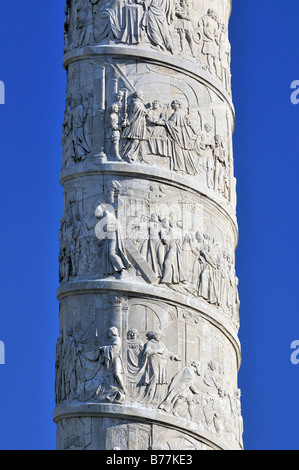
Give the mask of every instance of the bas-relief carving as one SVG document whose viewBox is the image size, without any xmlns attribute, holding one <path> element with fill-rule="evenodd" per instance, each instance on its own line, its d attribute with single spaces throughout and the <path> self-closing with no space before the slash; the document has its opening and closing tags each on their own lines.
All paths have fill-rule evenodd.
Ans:
<svg viewBox="0 0 299 470">
<path fill-rule="evenodd" d="M 88 450 L 91 448 L 92 442 L 94 438 L 92 430 L 92 418 L 81 418 L 69 418 L 62 420 L 57 423 L 57 436 L 59 436 L 59 439 L 57 439 L 58 446 L 57 450 L 68 450 L 72 451 L 79 450 Z"/>
<path fill-rule="evenodd" d="M 123 403 L 125 398 L 126 390 L 123 377 L 124 373 L 121 351 L 121 340 L 118 329 L 114 327 L 109 328 L 107 335 L 107 345 L 100 344 L 100 340 L 96 333 L 94 325 L 92 323 L 86 331 L 77 331 L 72 328 L 68 328 L 64 335 L 62 333 L 58 339 L 57 346 L 58 358 L 56 366 L 56 399 L 58 404 L 59 402 L 77 400 L 81 402 L 85 402 L 91 400 Z"/>
<path fill-rule="evenodd" d="M 195 384 L 195 375 L 196 373 L 199 377 L 201 373 L 200 369 L 201 365 L 199 361 L 194 361 L 189 365 L 176 374 L 170 383 L 167 395 L 164 401 L 160 404 L 159 408 L 169 413 L 172 413 L 176 416 L 180 416 L 178 410 L 186 404 L 187 406 L 187 412 L 192 420 L 196 420 L 196 413 L 194 403 L 195 402 L 194 397 L 200 393 Z"/>
<path fill-rule="evenodd" d="M 233 378 L 235 365 L 229 362 L 231 347 L 228 340 L 223 339 L 215 327 L 199 317 L 193 317 L 191 312 L 184 311 L 180 312 L 174 307 L 145 299 L 144 300 L 130 299 L 128 317 L 126 324 L 127 332 L 121 331 L 122 337 L 128 338 L 125 342 L 121 340 L 120 331 L 117 327 L 111 327 L 100 335 L 101 328 L 98 317 L 84 328 L 78 320 L 74 327 L 70 326 L 59 336 L 57 343 L 56 380 L 56 404 L 69 403 L 101 403 L 132 404 L 161 411 L 174 416 L 183 424 L 184 420 L 194 422 L 210 431 L 215 432 L 223 439 L 235 440 L 237 445 L 241 446 L 242 422 L 240 410 L 240 392 Z M 65 323 L 72 324 L 72 314 L 65 316 Z M 189 344 L 189 351 L 183 350 L 185 344 Z M 199 347 L 196 346 L 196 339 L 200 337 Z M 86 304 L 85 299 L 81 299 L 82 307 Z M 192 354 L 194 359 L 188 359 Z"/>
<path fill-rule="evenodd" d="M 103 65 L 102 91 L 105 95 L 105 100 L 100 104 L 93 97 L 93 93 L 81 89 L 80 80 L 82 73 L 88 78 L 88 83 L 92 83 L 96 63 L 70 64 L 69 76 L 74 76 L 74 87 L 77 91 L 74 97 L 67 97 L 62 140 L 64 154 L 62 170 L 85 161 L 97 162 L 96 154 L 104 155 L 104 161 L 146 165 L 165 169 L 180 175 L 186 175 L 215 192 L 234 204 L 234 174 L 232 151 L 230 144 L 233 123 L 230 119 L 227 106 L 208 88 L 193 79 L 164 67 L 147 64 L 134 64 L 129 60 L 124 63 L 113 62 Z M 98 112 L 104 113 L 102 118 L 98 123 L 93 116 Z M 103 135 L 99 141 L 99 137 L 91 139 L 92 132 Z"/>
<path fill-rule="evenodd" d="M 128 106 L 128 113 L 119 131 L 119 139 L 120 145 L 117 159 L 126 162 L 159 166 L 179 174 L 198 178 L 203 184 L 230 200 L 230 195 L 232 168 L 227 141 L 227 128 L 223 132 L 223 136 L 216 134 L 217 124 L 214 112 L 210 113 L 210 119 L 213 123 L 213 126 L 208 123 L 204 123 L 199 111 L 187 109 L 182 99 L 175 99 L 168 103 L 163 103 L 155 98 L 151 103 L 146 103 L 143 91 L 137 91 L 130 98 L 130 102 Z M 111 156 L 107 153 L 108 161 Z"/>
<path fill-rule="evenodd" d="M 239 321 L 238 315 L 239 301 L 237 290 L 238 280 L 235 273 L 234 262 L 234 248 L 233 235 L 210 214 L 203 207 L 200 199 L 189 198 L 182 194 L 177 200 L 164 185 L 152 185 L 143 188 L 134 184 L 134 192 L 128 188 L 121 196 L 123 210 L 118 214 L 126 231 L 126 235 L 134 245 L 150 268 L 157 276 L 156 285 L 203 299 L 215 307 L 220 308 L 230 317 L 237 328 Z"/>
<path fill-rule="evenodd" d="M 183 433 L 179 433 L 175 430 L 167 429 L 162 427 L 154 426 L 153 429 L 153 439 L 155 443 L 155 447 L 151 450 L 159 451 L 172 450 L 186 451 L 207 450 L 211 451 L 216 449 L 215 447 L 211 446 L 206 443 L 201 441 L 194 438 L 189 435 Z"/>
<path fill-rule="evenodd" d="M 215 223 L 215 216 L 205 210 L 200 199 L 188 198 L 183 192 L 178 198 L 164 185 L 137 182 L 131 183 L 112 180 L 106 184 L 106 192 L 92 196 L 93 192 L 90 184 L 88 198 L 84 188 L 76 191 L 81 200 L 75 201 L 76 196 L 71 195 L 70 200 L 66 205 L 61 222 L 60 237 L 60 283 L 78 280 L 112 277 L 120 280 L 124 279 L 134 282 L 145 282 L 191 296 L 197 297 L 220 310 L 230 319 L 236 329 L 239 329 L 239 311 L 238 282 L 234 266 L 235 258 L 233 236 L 219 222 Z"/>
<path fill-rule="evenodd" d="M 64 115 L 63 128 L 62 143 L 64 150 L 64 164 L 65 166 L 71 163 L 76 163 L 85 161 L 88 156 L 91 152 L 90 131 L 89 124 L 90 108 L 91 110 L 92 91 L 83 96 L 79 94 L 73 97 L 67 97 L 66 102 L 65 117 Z"/>
<path fill-rule="evenodd" d="M 131 266 L 130 261 L 128 260 L 124 242 L 124 238 L 122 232 L 122 228 L 114 212 L 108 210 L 104 207 L 98 206 L 95 212 L 95 216 L 99 221 L 96 226 L 95 230 L 97 239 L 102 242 L 100 249 L 100 256 L 101 260 L 100 265 L 104 275 L 109 275 L 118 274 L 123 275 Z"/>
<path fill-rule="evenodd" d="M 242 447 L 243 426 L 240 408 L 240 391 L 237 385 L 238 347 L 233 338 L 239 327 L 239 302 L 234 261 L 236 226 L 228 217 L 235 205 L 232 145 L 233 114 L 230 103 L 230 47 L 226 25 L 230 11 L 230 1 L 142 0 L 67 0 L 64 34 L 66 55 L 68 82 L 62 141 L 63 151 L 62 179 L 65 201 L 60 231 L 59 274 L 62 292 L 77 281 L 102 280 L 117 281 L 117 287 L 129 285 L 129 290 L 111 295 L 101 292 L 74 293 L 60 299 L 61 332 L 57 342 L 55 394 L 57 405 L 114 404 L 159 415 L 160 420 L 175 420 L 178 426 L 214 435 L 230 446 Z M 209 447 L 183 433 L 158 425 L 94 418 L 57 420 L 62 449 L 90 449 L 99 447 L 117 449 L 204 449 Z M 90 54 L 77 60 L 75 49 L 86 45 L 119 45 L 116 57 L 100 56 L 95 53 L 96 48 L 89 48 Z M 166 299 L 190 297 L 193 306 L 199 300 L 197 309 L 179 307 Z M 155 178 L 150 182 L 137 175 L 130 178 L 121 172 L 132 173 L 136 167 L 148 174 L 152 167 Z M 121 56 L 121 51 L 133 46 L 148 62 Z M 142 287 L 148 284 L 157 292 L 156 300 L 141 296 Z M 225 327 L 218 328 L 221 315 L 225 321 Z M 198 185 L 202 188 L 207 197 L 199 196 Z M 163 185 L 156 177 L 162 169 Z M 187 64 L 184 74 L 180 62 Z M 140 293 L 134 297 L 136 283 Z"/>
<path fill-rule="evenodd" d="M 145 424 L 138 424 L 127 422 L 129 423 L 124 424 L 120 420 L 120 422 L 110 426 L 107 430 L 107 448 L 114 450 L 151 450 L 152 446 L 152 426 Z"/>
<path fill-rule="evenodd" d="M 208 446 L 187 435 L 170 430 L 162 426 L 150 425 L 152 424 L 145 425 L 139 424 L 138 426 L 132 423 L 120 424 L 113 426 L 107 430 L 107 443 L 109 449 L 118 450 L 173 450 L 209 450 Z"/>
<path fill-rule="evenodd" d="M 78 2 L 67 1 L 64 32 L 65 42 L 65 53 L 84 45 L 101 44 L 123 44 L 148 49 L 156 49 L 178 57 L 183 54 L 185 58 L 193 61 L 219 79 L 225 88 L 229 91 L 231 87 L 230 80 L 230 71 L 231 51 L 226 24 L 228 19 L 229 12 L 223 12 L 223 6 L 218 13 L 214 8 L 215 2 L 210 7 L 204 2 L 194 2 L 186 0 L 179 0 L 175 2 L 168 0 L 82 0 Z"/>
<path fill-rule="evenodd" d="M 159 404 L 165 395 L 165 389 L 169 382 L 168 371 L 168 361 L 181 361 L 180 357 L 169 350 L 166 346 L 163 340 L 165 333 L 163 330 L 155 330 L 147 333 L 147 339 L 139 356 L 139 368 L 136 375 L 137 377 L 135 400 L 139 401 L 146 404 L 156 405 Z"/>
<path fill-rule="evenodd" d="M 241 393 L 239 389 L 231 389 L 230 384 L 224 382 L 224 375 L 221 369 L 217 370 L 217 367 L 212 360 L 209 364 L 203 380 L 204 397 L 203 402 L 203 414 L 205 422 L 209 429 L 220 435 L 226 435 L 228 440 L 235 441 L 238 445 L 242 446 L 243 420 L 241 415 L 240 402 Z"/>
<path fill-rule="evenodd" d="M 155 450 L 153 451 L 164 450 L 213 450 L 213 448 L 190 436 L 182 432 L 174 431 L 168 428 L 151 424 L 134 423 L 116 419 L 112 420 L 106 420 L 105 425 L 100 418 L 93 417 L 89 418 L 69 418 L 61 420 L 57 423 L 57 433 L 59 446 L 57 450 L 99 450 L 100 441 L 101 437 L 105 444 L 105 449 L 116 451 L 137 450 Z M 100 429 L 100 439 L 97 430 Z"/>
</svg>

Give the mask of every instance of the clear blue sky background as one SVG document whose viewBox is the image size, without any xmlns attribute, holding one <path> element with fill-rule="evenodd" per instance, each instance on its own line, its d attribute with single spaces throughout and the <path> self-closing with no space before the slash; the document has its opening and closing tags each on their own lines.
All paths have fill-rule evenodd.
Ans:
<svg viewBox="0 0 299 470">
<path fill-rule="evenodd" d="M 236 128 L 234 136 L 235 165 L 238 182 L 238 215 L 240 239 L 237 255 L 237 272 L 240 279 L 242 364 L 239 377 L 245 430 L 244 439 L 246 449 L 278 450 L 299 449 L 299 367 L 290 362 L 291 342 L 299 338 L 298 275 L 299 250 L 298 245 L 299 106 L 290 104 L 291 82 L 299 79 L 298 40 L 299 0 L 233 0 L 233 12 L 230 25 L 230 36 L 232 44 L 233 97 L 236 110 Z M 55 427 L 53 423 L 55 346 L 58 333 L 58 303 L 55 298 L 58 281 L 58 231 L 62 208 L 62 193 L 59 181 L 61 157 L 61 125 L 64 111 L 65 75 L 62 65 L 64 0 L 52 0 L 46 4 L 39 0 L 6 2 L 2 0 L 0 24 L 0 79 L 6 84 L 6 104 L 0 107 L 0 198 L 1 204 L 0 257 L 1 261 L 0 284 L 0 338 L 6 345 L 6 365 L 0 365 L 0 450 L 38 450 L 55 449 Z"/>
</svg>

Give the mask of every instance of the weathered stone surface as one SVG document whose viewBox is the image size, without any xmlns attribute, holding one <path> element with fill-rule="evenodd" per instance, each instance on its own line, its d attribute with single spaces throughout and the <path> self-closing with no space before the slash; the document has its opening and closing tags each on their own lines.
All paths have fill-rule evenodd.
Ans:
<svg viewBox="0 0 299 470">
<path fill-rule="evenodd" d="M 67 73 L 66 105 L 62 138 L 63 154 L 61 178 L 64 194 L 64 203 L 60 233 L 59 273 L 60 331 L 57 343 L 55 421 L 57 425 L 57 449 L 185 450 L 242 449 L 242 421 L 237 373 L 240 365 L 238 280 L 235 271 L 235 251 L 238 240 L 236 213 L 236 184 L 233 165 L 232 138 L 234 119 L 230 82 L 230 48 L 227 29 L 231 8 L 230 0 L 173 1 L 169 0 L 69 0 L 66 7 L 64 63 Z"/>
</svg>

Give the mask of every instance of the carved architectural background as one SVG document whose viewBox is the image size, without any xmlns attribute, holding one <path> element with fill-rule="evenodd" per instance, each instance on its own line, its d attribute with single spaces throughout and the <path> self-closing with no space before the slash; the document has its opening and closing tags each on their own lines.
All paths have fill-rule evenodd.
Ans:
<svg viewBox="0 0 299 470">
<path fill-rule="evenodd" d="M 242 421 L 238 372 L 240 365 L 238 281 L 235 270 L 235 254 L 238 238 L 236 215 L 236 181 L 234 175 L 232 140 L 234 124 L 234 110 L 231 98 L 230 53 L 228 26 L 231 9 L 231 0 L 68 0 L 65 8 L 64 63 L 67 74 L 66 103 L 62 134 L 63 157 L 61 175 L 64 197 L 60 231 L 59 272 L 60 329 L 57 348 L 54 420 L 57 424 L 57 449 L 183 450 L 242 449 Z"/>
</svg>

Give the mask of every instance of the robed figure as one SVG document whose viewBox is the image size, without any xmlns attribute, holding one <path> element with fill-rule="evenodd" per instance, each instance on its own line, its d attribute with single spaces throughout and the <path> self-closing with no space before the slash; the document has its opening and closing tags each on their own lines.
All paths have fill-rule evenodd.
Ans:
<svg viewBox="0 0 299 470">
<path fill-rule="evenodd" d="M 100 255 L 101 261 L 100 265 L 103 273 L 105 275 L 121 274 L 131 266 L 127 256 L 122 233 L 122 229 L 114 213 L 104 209 L 102 206 L 98 206 L 96 210 L 95 214 L 99 221 L 96 226 L 95 230 L 97 238 L 101 241 L 101 251 Z"/>
<path fill-rule="evenodd" d="M 134 92 L 133 99 L 130 107 L 127 127 L 123 131 L 122 136 L 123 142 L 124 140 L 123 151 L 124 157 L 130 162 L 135 162 L 146 161 L 146 154 L 147 152 L 146 143 L 148 139 L 147 123 L 146 118 L 149 111 L 145 106 L 143 102 L 143 92 Z"/>
<path fill-rule="evenodd" d="M 187 405 L 191 420 L 195 418 L 195 412 L 194 408 L 195 396 L 200 394 L 195 385 L 195 381 L 196 375 L 201 376 L 200 367 L 200 363 L 194 360 L 191 365 L 186 367 L 177 373 L 172 380 L 169 386 L 167 397 L 159 407 L 161 409 L 167 412 L 171 412 L 175 415 L 178 415 L 178 410 L 183 403 L 187 403 Z"/>
<path fill-rule="evenodd" d="M 133 2 L 126 2 L 122 0 L 90 0 L 94 6 L 93 12 L 94 16 L 94 36 L 97 43 L 107 38 L 116 40 L 126 44 L 134 45 L 140 43 L 144 33 L 141 26 L 144 10 L 141 5 L 138 5 Z"/>
<path fill-rule="evenodd" d="M 199 276 L 197 288 L 197 295 L 205 299 L 210 303 L 215 304 L 217 303 L 217 293 L 215 287 L 215 277 L 214 272 L 217 268 L 215 261 L 211 253 L 208 242 L 204 241 L 200 249 L 200 253 L 199 262 L 201 267 L 201 271 Z"/>
<path fill-rule="evenodd" d="M 124 368 L 121 353 L 121 340 L 117 327 L 111 327 L 108 332 L 109 345 L 101 346 L 92 351 L 80 351 L 80 363 L 81 365 L 80 372 L 82 384 L 79 400 L 83 402 L 93 398 L 97 400 L 107 400 L 110 402 L 123 402 L 127 391 L 124 382 Z"/>
<path fill-rule="evenodd" d="M 161 283 L 170 285 L 174 284 L 185 283 L 186 279 L 183 271 L 182 252 L 176 227 L 175 228 L 172 220 L 166 218 L 162 220 L 162 227 L 160 235 L 162 242 L 165 246 L 165 256 L 162 271 Z"/>
<path fill-rule="evenodd" d="M 94 15 L 94 33 L 95 41 L 99 42 L 106 38 L 111 36 L 117 39 L 120 39 L 122 34 L 122 12 L 123 4 L 122 0 L 91 0 L 91 3 L 95 6 L 93 7 Z"/>
<path fill-rule="evenodd" d="M 178 100 L 174 100 L 171 105 L 174 111 L 169 120 L 165 121 L 165 126 L 170 140 L 171 152 L 171 170 L 192 175 L 198 174 L 198 168 L 196 164 L 196 158 L 194 149 L 197 136 L 191 125 L 187 116 L 182 108 L 182 103 Z"/>
<path fill-rule="evenodd" d="M 144 347 L 144 349 L 142 353 L 143 365 L 140 372 L 140 380 L 137 386 L 141 388 L 138 396 L 141 402 L 145 403 L 158 404 L 162 401 L 165 396 L 168 380 L 167 368 L 169 360 L 173 360 L 180 361 L 180 358 L 168 350 L 163 341 L 165 334 L 162 330 L 154 330 L 147 334 L 148 340 Z"/>
<path fill-rule="evenodd" d="M 78 95 L 72 100 L 71 119 L 71 156 L 76 163 L 80 161 L 85 161 L 86 157 L 90 152 L 90 150 L 85 134 L 84 125 L 86 121 L 87 115 L 87 110 L 85 110 L 82 101 L 82 96 Z"/>
<path fill-rule="evenodd" d="M 163 50 L 167 50 L 173 53 L 173 44 L 169 29 L 170 24 L 175 20 L 175 12 L 174 3 L 170 0 L 137 0 L 137 3 L 142 3 L 145 10 L 144 16 L 142 22 L 142 26 L 145 30 L 151 42 L 156 46 Z"/>
</svg>

